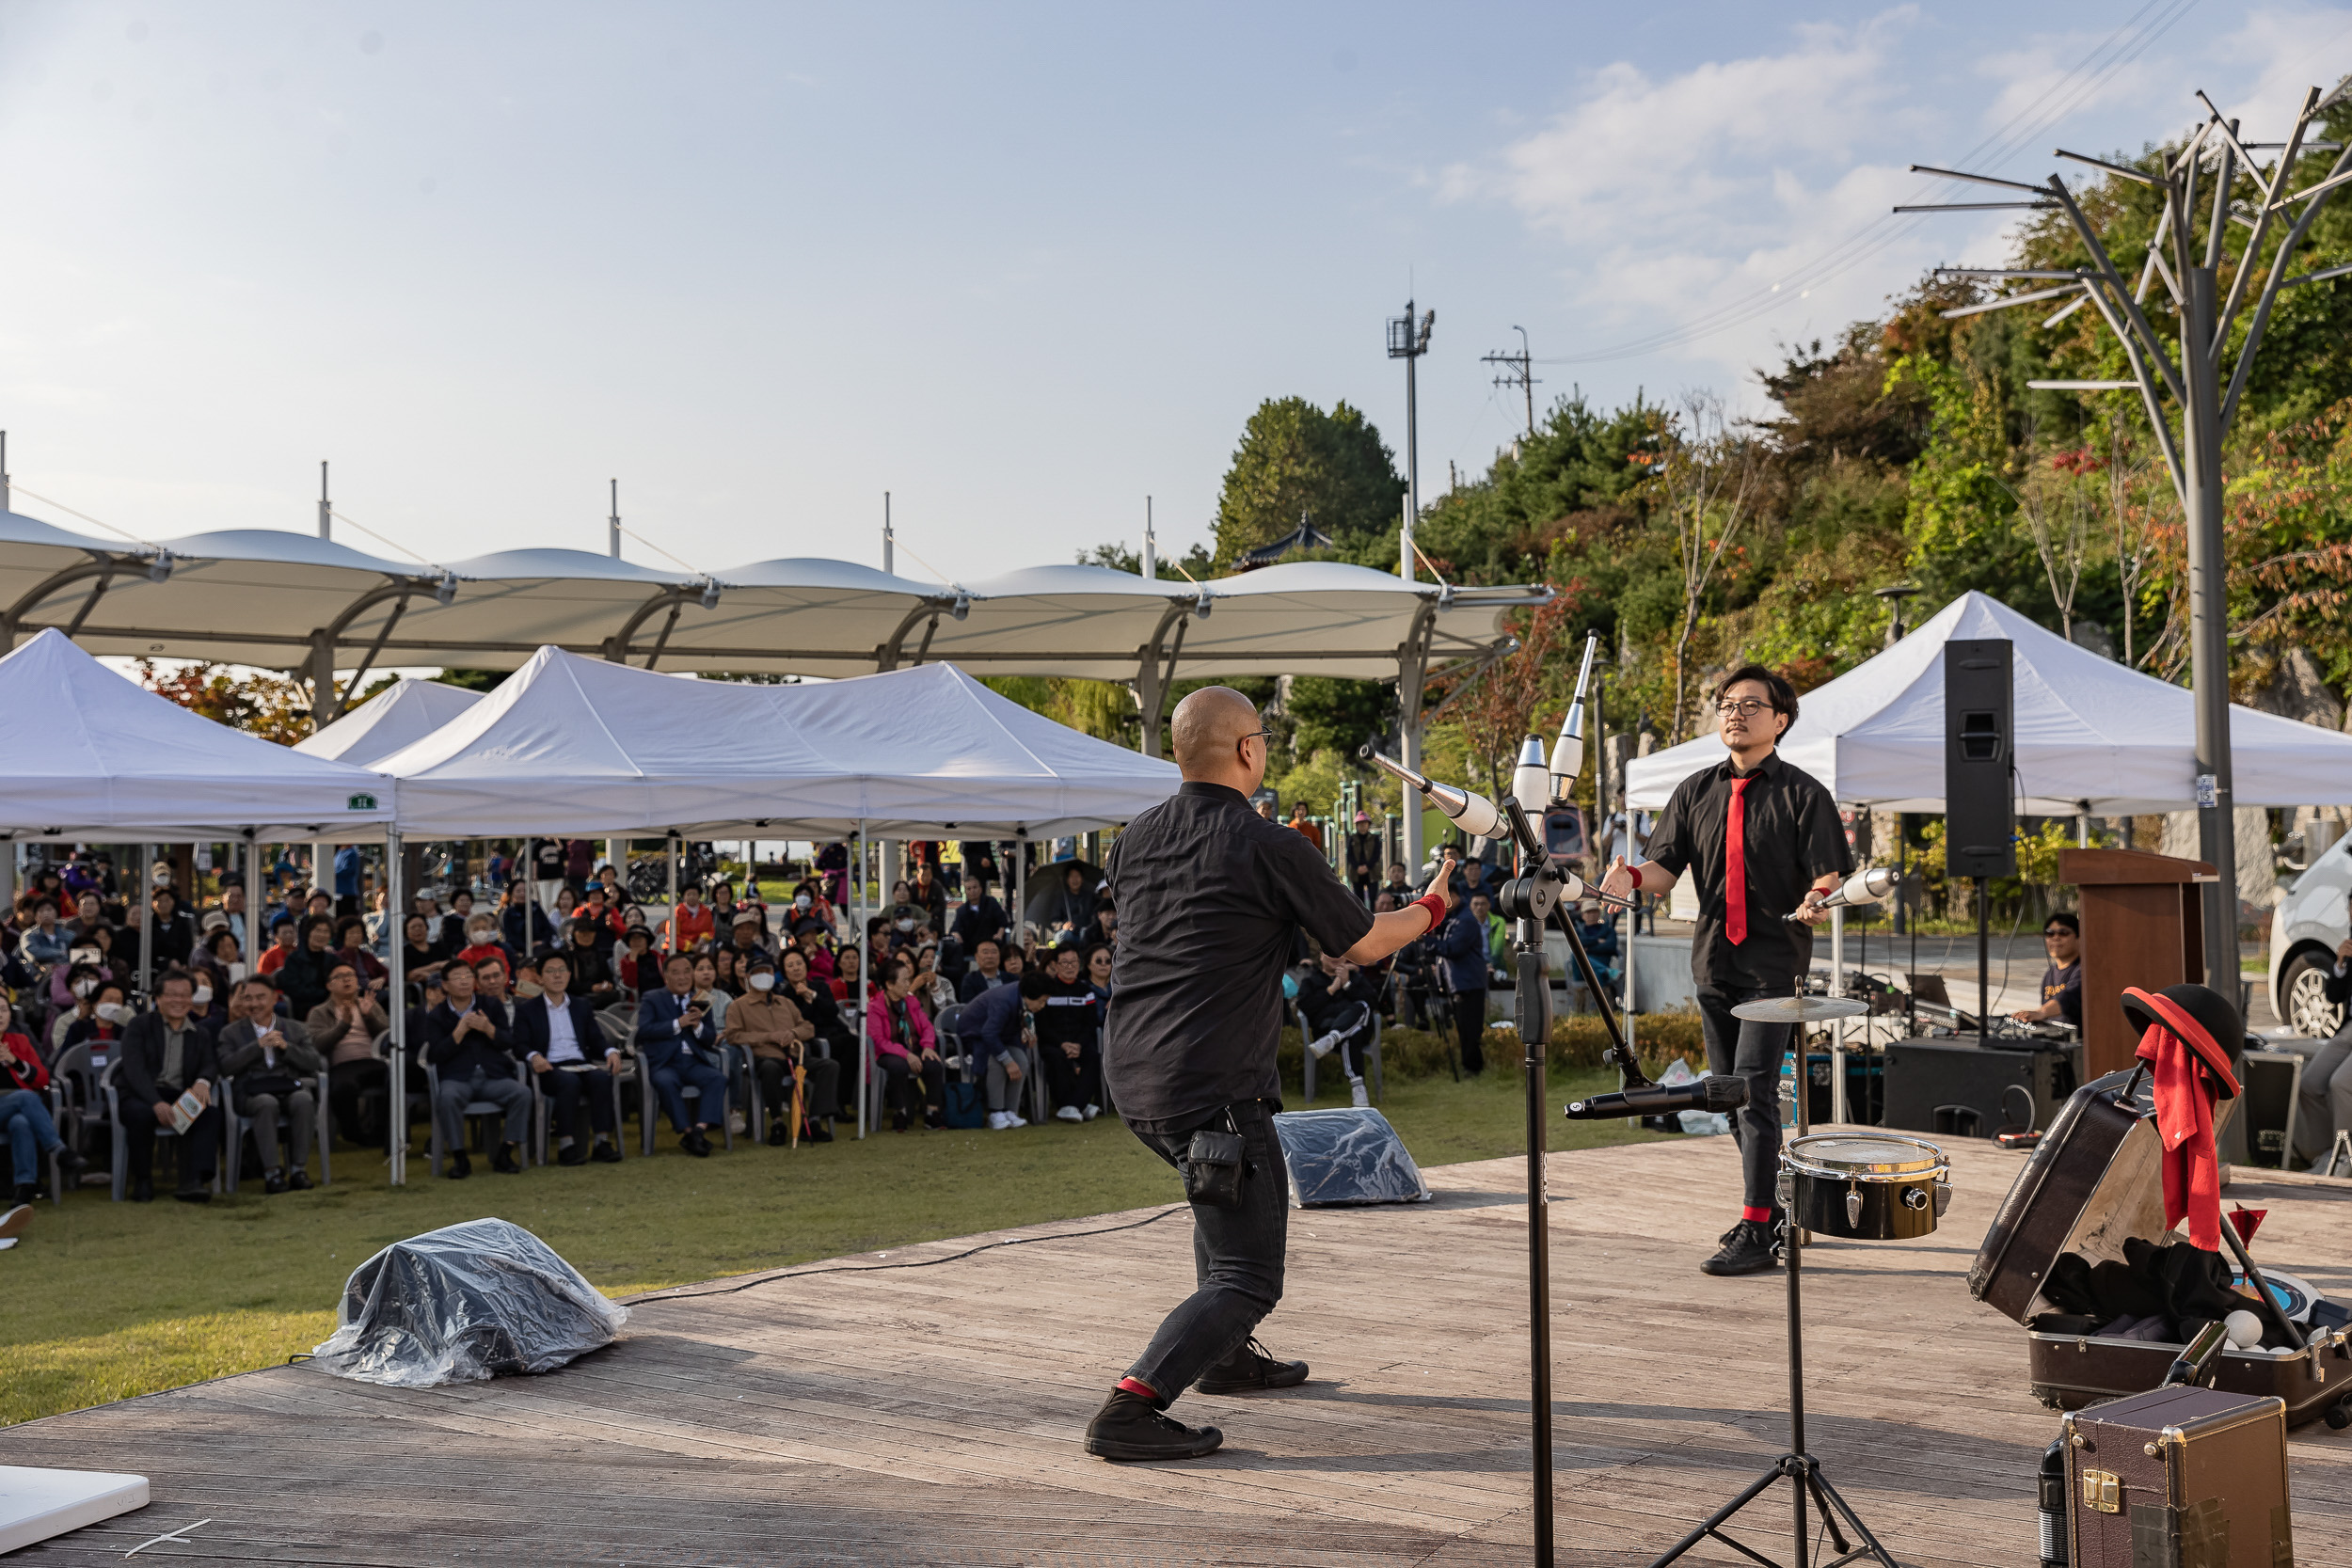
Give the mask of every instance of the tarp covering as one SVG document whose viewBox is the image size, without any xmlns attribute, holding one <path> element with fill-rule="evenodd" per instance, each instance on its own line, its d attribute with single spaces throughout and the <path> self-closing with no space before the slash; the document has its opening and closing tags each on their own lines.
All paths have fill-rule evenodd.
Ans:
<svg viewBox="0 0 2352 1568">
<path fill-rule="evenodd" d="M 1295 1207 L 1356 1205 L 1425 1201 L 1433 1195 L 1393 1128 L 1377 1109 L 1343 1108 L 1279 1113 L 1273 1118 L 1290 1178 Z"/>
<path fill-rule="evenodd" d="M 266 838 L 373 837 L 392 814 L 397 786 L 387 777 L 328 758 L 305 755 L 230 728 L 145 690 L 50 628 L 0 660 L 0 837 L 56 840 L 147 838 L 163 841 L 236 838 L 251 828 Z"/>
<path fill-rule="evenodd" d="M 1048 836 L 1121 823 L 1175 791 L 1177 768 L 1063 726 L 994 693 L 953 666 L 931 665 L 823 684 L 760 686 L 665 676 L 547 647 L 486 698 L 440 730 L 381 762 L 403 780 L 402 832 L 426 839 L 504 836 L 555 831 L 590 836 L 845 837 L 863 820 L 874 835 L 898 838 Z"/>
<path fill-rule="evenodd" d="M 367 768 L 437 730 L 481 701 L 482 693 L 439 682 L 405 677 L 294 746 L 295 751 Z"/>
<path fill-rule="evenodd" d="M 2077 646 L 1989 596 L 1970 591 L 1890 648 L 1801 697 L 1800 717 L 1778 749 L 1785 760 L 1818 778 L 1840 803 L 1901 811 L 1942 812 L 1946 744 L 1944 652 L 1956 640 L 2008 639 L 2013 645 L 2015 764 L 2026 815 L 2126 816 L 2196 806 L 2193 693 Z M 2352 736 L 2233 705 L 2230 720 L 2234 801 L 2239 807 L 2352 803 Z M 1728 755 L 1713 733 L 1634 761 L 1628 770 L 1627 804 L 1637 810 L 1659 810 L 1681 780 Z"/>
<path fill-rule="evenodd" d="M 332 1374 L 393 1386 L 422 1387 L 522 1372 L 546 1372 L 612 1341 L 628 1316 L 535 1235 L 507 1221 L 486 1218 L 443 1227 L 388 1246 L 354 1270 L 343 1291 L 336 1332 L 315 1349 L 310 1366 Z"/>
</svg>

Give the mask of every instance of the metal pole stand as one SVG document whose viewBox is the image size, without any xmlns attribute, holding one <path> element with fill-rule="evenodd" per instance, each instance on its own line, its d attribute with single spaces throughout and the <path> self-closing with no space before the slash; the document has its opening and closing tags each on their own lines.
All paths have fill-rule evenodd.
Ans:
<svg viewBox="0 0 2352 1568">
<path fill-rule="evenodd" d="M 1548 1566 L 1554 1561 L 1552 1419 L 1550 1379 L 1548 1207 L 1546 1173 L 1546 1058 L 1552 1014 L 1543 950 L 1544 922 L 1524 914 L 1517 920 L 1515 1019 L 1523 1046 L 1527 1159 L 1531 1353 L 1531 1396 L 1535 1563 Z"/>
<path fill-rule="evenodd" d="M 1790 1386 L 1790 1448 L 1752 1483 L 1649 1565 L 1656 1568 L 1675 1561 L 1708 1537 L 1768 1568 L 1779 1568 L 1770 1558 L 1721 1533 L 1721 1528 L 1784 1476 L 1793 1483 L 1793 1568 L 1831 1568 L 1870 1558 L 1886 1568 L 1901 1568 L 1822 1473 L 1821 1464 L 1805 1450 L 1804 1424 L 1801 1307 L 1801 1230 L 1785 1221 L 1787 1262 L 1787 1324 Z M 1819 1509 L 1836 1556 L 1825 1560 L 1812 1557 L 1807 1522 L 1808 1495 Z M 1839 1527 L 1841 1517 L 1862 1543 L 1859 1546 L 1851 1546 Z"/>
</svg>

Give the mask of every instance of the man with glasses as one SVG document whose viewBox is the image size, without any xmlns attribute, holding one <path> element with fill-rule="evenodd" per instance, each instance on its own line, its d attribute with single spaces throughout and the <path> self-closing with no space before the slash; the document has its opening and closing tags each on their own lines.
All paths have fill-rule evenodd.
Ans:
<svg viewBox="0 0 2352 1568">
<path fill-rule="evenodd" d="M 1271 1119 L 1280 1106 L 1276 1053 L 1281 1021 L 1281 978 L 1301 927 L 1328 952 L 1359 965 L 1375 963 L 1427 932 L 1450 909 L 1446 865 L 1432 895 L 1391 912 L 1369 912 L 1310 842 L 1250 808 L 1265 769 L 1267 734 L 1250 702 L 1231 689 L 1211 686 L 1187 695 L 1171 717 L 1173 751 L 1184 781 L 1175 796 L 1137 816 L 1108 856 L 1105 885 L 1120 913 L 1104 1062 L 1117 1110 L 1138 1138 L 1173 1168 L 1238 1171 L 1237 1191 L 1192 1202 L 1197 1289 L 1165 1322 L 1088 1428 L 1087 1451 L 1118 1462 L 1202 1457 L 1222 1444 L 1216 1428 L 1191 1429 L 1163 1413 L 1190 1386 L 1214 1395 L 1295 1386 L 1307 1379 L 1307 1365 L 1266 1355 L 1252 1333 L 1281 1297 L 1289 1195 L 1285 1164 Z M 1196 1132 L 1239 1134 L 1241 1165 L 1191 1165 Z"/>
<path fill-rule="evenodd" d="M 2082 1018 L 2082 963 L 2079 918 L 2072 912 L 2060 911 L 2048 916 L 2042 933 L 2049 960 L 2041 983 L 2041 1005 L 2015 1012 L 2012 1016 L 2020 1022 L 2033 1022 L 2059 1020 L 2080 1030 Z"/>
<path fill-rule="evenodd" d="M 1720 733 L 1729 757 L 1683 780 L 1650 832 L 1646 861 L 1633 866 L 1617 858 L 1602 884 L 1606 894 L 1663 893 L 1687 870 L 1694 877 L 1700 911 L 1692 945 L 1692 969 L 1711 1072 L 1735 1073 L 1748 1083 L 1748 1103 L 1733 1116 L 1733 1133 L 1741 1156 L 1744 1199 L 1740 1218 L 1701 1267 L 1708 1275 L 1745 1275 L 1773 1268 L 1773 1228 L 1785 1218 L 1775 1199 L 1780 1136 L 1777 1085 L 1793 1025 L 1740 1020 L 1731 1009 L 1754 999 L 1792 995 L 1810 967 L 1812 927 L 1829 918 L 1809 895 L 1834 889 L 1853 868 L 1836 802 L 1819 782 L 1776 755 L 1776 743 L 1798 718 L 1797 695 L 1785 678 L 1752 663 L 1734 671 L 1715 693 Z"/>
</svg>

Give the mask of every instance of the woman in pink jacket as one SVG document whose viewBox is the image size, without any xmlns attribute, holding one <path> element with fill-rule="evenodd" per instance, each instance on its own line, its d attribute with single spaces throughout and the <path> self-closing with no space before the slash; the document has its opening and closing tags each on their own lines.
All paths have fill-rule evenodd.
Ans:
<svg viewBox="0 0 2352 1568">
<path fill-rule="evenodd" d="M 918 1114 L 928 1128 L 945 1128 L 945 1076 L 932 1025 L 921 1006 L 912 999 L 914 965 L 902 957 L 883 971 L 883 985 L 868 994 L 866 1029 L 878 1069 L 884 1074 L 884 1099 L 894 1108 L 893 1131 L 905 1132 Z"/>
</svg>

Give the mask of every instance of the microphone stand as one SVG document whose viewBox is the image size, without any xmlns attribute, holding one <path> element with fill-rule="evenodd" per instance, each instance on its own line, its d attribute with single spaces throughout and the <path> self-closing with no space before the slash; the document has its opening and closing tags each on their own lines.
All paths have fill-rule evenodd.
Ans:
<svg viewBox="0 0 2352 1568">
<path fill-rule="evenodd" d="M 1515 924 L 1515 1022 L 1522 1043 L 1526 1120 L 1531 1357 L 1531 1421 L 1534 1555 L 1536 1568 L 1552 1568 L 1555 1553 L 1548 1215 L 1545 1164 L 1547 1148 L 1546 1069 L 1552 1011 L 1544 949 L 1545 925 L 1555 920 L 1613 1040 L 1610 1055 L 1627 1076 L 1627 1087 L 1649 1083 L 1635 1061 L 1581 938 L 1561 902 L 1566 884 L 1516 798 L 1507 795 L 1499 804 L 1516 846 L 1518 876 L 1499 889 L 1499 907 Z"/>
</svg>

